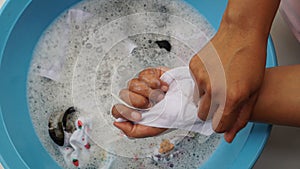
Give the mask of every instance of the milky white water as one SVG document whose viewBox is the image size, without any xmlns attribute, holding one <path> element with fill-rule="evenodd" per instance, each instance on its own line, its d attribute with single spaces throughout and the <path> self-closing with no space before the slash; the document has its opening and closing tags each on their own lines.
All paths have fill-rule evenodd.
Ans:
<svg viewBox="0 0 300 169">
<path fill-rule="evenodd" d="M 183 131 L 174 131 L 162 136 L 151 138 L 130 140 L 125 137 L 112 125 L 113 119 L 110 113 L 110 108 L 115 102 L 111 94 L 117 94 L 120 88 L 124 87 L 125 82 L 139 71 L 150 66 L 167 66 L 171 68 L 188 64 L 189 59 L 211 38 L 214 32 L 208 22 L 197 12 L 183 1 L 169 0 L 88 0 L 77 4 L 57 18 L 44 33 L 36 47 L 28 78 L 28 97 L 31 117 L 36 132 L 47 151 L 63 168 L 67 168 L 62 156 L 48 134 L 48 116 L 55 111 L 65 111 L 69 106 L 74 106 L 81 110 L 83 116 L 93 117 L 93 130 L 91 137 L 93 143 L 91 147 L 91 159 L 86 168 L 100 168 L 105 167 L 118 168 L 197 168 L 209 157 L 219 144 L 220 135 L 212 135 L 208 140 L 197 134 L 188 134 L 193 137 L 184 137 L 176 144 L 176 150 L 172 156 L 161 161 L 155 161 L 148 156 L 158 147 L 163 138 L 172 139 L 180 134 L 188 135 Z M 168 40 L 172 47 L 170 52 L 163 48 L 160 48 L 156 41 Z"/>
</svg>

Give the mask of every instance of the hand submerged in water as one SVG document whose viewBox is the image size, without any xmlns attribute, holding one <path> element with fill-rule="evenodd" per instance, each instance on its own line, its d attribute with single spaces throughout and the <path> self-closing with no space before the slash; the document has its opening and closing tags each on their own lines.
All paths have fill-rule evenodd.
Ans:
<svg viewBox="0 0 300 169">
<path fill-rule="evenodd" d="M 135 78 L 129 81 L 127 89 L 121 90 L 119 94 L 121 99 L 131 106 L 141 109 L 146 109 L 152 107 L 156 103 L 162 100 L 169 87 L 168 84 L 160 80 L 161 75 L 169 69 L 162 67 L 157 68 L 148 68 L 140 72 L 138 78 Z M 160 128 L 147 126 L 138 124 L 134 124 L 134 122 L 137 122 L 142 119 L 141 113 L 122 104 L 115 104 L 112 109 L 112 114 L 116 119 L 121 118 L 129 120 L 125 122 L 114 122 L 114 125 L 121 130 L 129 137 L 136 138 L 141 138 L 155 136 L 160 134 L 167 130 L 166 128 Z"/>
</svg>

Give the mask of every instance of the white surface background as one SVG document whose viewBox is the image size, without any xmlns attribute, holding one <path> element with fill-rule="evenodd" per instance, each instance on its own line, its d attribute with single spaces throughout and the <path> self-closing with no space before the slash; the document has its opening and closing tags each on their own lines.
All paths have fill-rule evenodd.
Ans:
<svg viewBox="0 0 300 169">
<path fill-rule="evenodd" d="M 273 126 L 272 132 L 264 150 L 253 169 L 283 169 L 281 168 L 290 169 L 300 169 L 300 128 L 287 127 L 281 126 Z M 279 65 L 300 64 L 300 44 L 293 36 L 291 32 L 283 20 L 279 13 L 277 15 L 274 21 L 271 33 L 274 43 L 276 51 L 278 57 Z M 0 7 L 2 6 L 5 0 L 0 0 Z M 3 168 L 0 163 L 0 169 L 4 169 Z M 294 78 L 299 78 L 298 76 Z"/>
</svg>

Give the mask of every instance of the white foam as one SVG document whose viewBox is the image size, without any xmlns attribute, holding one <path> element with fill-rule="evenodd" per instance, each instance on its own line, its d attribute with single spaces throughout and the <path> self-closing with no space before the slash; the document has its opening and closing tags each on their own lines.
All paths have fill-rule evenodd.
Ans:
<svg viewBox="0 0 300 169">
<path fill-rule="evenodd" d="M 81 109 L 83 113 L 94 117 L 98 115 L 96 119 L 99 136 L 111 140 L 115 139 L 110 134 L 119 134 L 119 130 L 112 126 L 113 119 L 110 114 L 110 109 L 114 101 L 110 92 L 117 93 L 120 88 L 124 87 L 125 82 L 141 69 L 150 66 L 163 66 L 174 67 L 186 65 L 195 52 L 201 48 L 213 35 L 214 31 L 205 19 L 189 6 L 181 1 L 173 0 L 88 0 L 80 3 L 62 15 L 47 29 L 37 45 L 28 77 L 28 100 L 32 121 L 36 132 L 44 146 L 52 157 L 63 167 L 67 168 L 59 151 L 48 135 L 48 117 L 51 112 L 65 110 L 72 105 Z M 196 168 L 207 159 L 219 143 L 220 136 L 214 135 L 207 141 L 199 145 L 199 140 L 204 140 L 199 136 L 183 139 L 181 144 L 177 146 L 180 154 L 168 162 L 158 163 L 154 162 L 149 158 L 138 159 L 115 156 L 107 152 L 108 148 L 96 142 L 92 148 L 91 162 L 86 168 L 100 168 L 109 165 L 113 168 L 137 168 L 143 166 L 147 168 L 153 168 L 157 167 L 166 168 L 173 165 L 173 168 Z M 142 150 L 134 152 L 129 149 L 122 154 L 122 156 L 138 155 L 142 157 L 149 148 L 151 140 L 145 146 L 145 140 L 132 140 Z M 54 81 L 40 76 L 42 71 L 54 64 L 58 65 L 59 81 Z M 171 53 L 160 48 L 153 42 L 157 40 L 168 40 L 172 45 Z M 63 55 L 62 65 L 57 63 Z"/>
</svg>

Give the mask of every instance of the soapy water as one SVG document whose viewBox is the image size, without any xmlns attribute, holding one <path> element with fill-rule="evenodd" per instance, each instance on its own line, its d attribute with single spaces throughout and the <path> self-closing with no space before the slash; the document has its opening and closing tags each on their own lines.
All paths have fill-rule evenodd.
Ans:
<svg viewBox="0 0 300 169">
<path fill-rule="evenodd" d="M 93 142 L 91 148 L 91 158 L 86 168 L 182 168 L 198 168 L 211 154 L 216 148 L 220 139 L 220 135 L 213 135 L 207 138 L 198 134 L 192 134 L 186 131 L 175 130 L 163 135 L 151 138 L 139 139 L 129 139 L 112 125 L 113 119 L 110 112 L 111 106 L 119 101 L 115 97 L 122 88 L 126 87 L 126 82 L 140 71 L 147 67 L 166 66 L 170 68 L 187 65 L 190 58 L 207 43 L 213 35 L 214 31 L 204 17 L 182 1 L 172 0 L 144 0 L 140 1 L 134 0 L 87 0 L 78 4 L 63 14 L 47 29 L 37 45 L 28 77 L 28 97 L 30 112 L 35 130 L 44 146 L 52 157 L 64 168 L 68 168 L 64 162 L 62 156 L 48 134 L 48 118 L 52 112 L 65 110 L 69 107 L 74 106 L 80 110 L 83 115 L 93 119 L 93 131 L 90 137 Z M 159 143 L 164 139 L 168 139 L 174 142 L 175 148 L 171 153 L 163 157 L 155 152 L 159 147 Z M 158 44 L 158 42 L 167 42 L 172 46 Z"/>
</svg>

